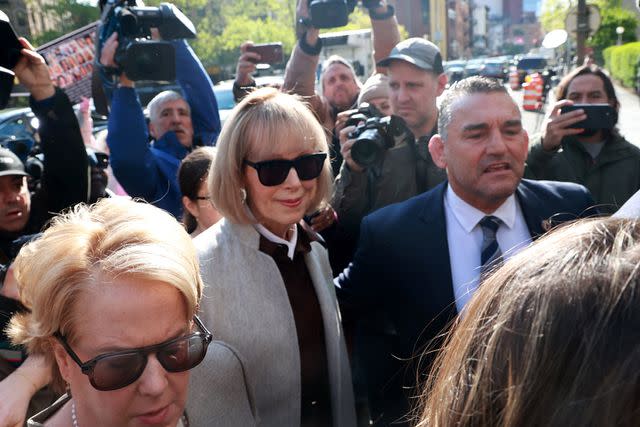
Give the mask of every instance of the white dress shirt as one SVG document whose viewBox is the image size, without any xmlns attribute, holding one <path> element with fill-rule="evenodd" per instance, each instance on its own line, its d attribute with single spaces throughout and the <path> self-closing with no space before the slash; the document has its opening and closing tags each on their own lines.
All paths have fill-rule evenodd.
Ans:
<svg viewBox="0 0 640 427">
<path fill-rule="evenodd" d="M 290 240 L 286 240 L 274 234 L 261 224 L 255 223 L 253 225 L 257 232 L 270 241 L 277 244 L 282 244 L 287 246 L 287 254 L 290 259 L 293 260 L 295 248 L 296 247 L 298 235 L 297 226 L 293 226 Z"/>
<path fill-rule="evenodd" d="M 492 215 L 503 221 L 495 235 L 504 258 L 508 259 L 529 244 L 532 240 L 520 206 L 515 196 L 511 195 L 494 213 L 487 214 L 472 206 L 463 200 L 448 186 L 444 196 L 444 203 L 447 235 L 453 288 L 457 309 L 460 313 L 478 286 L 481 267 L 481 254 L 483 238 L 483 232 L 478 222 L 488 215 Z"/>
<path fill-rule="evenodd" d="M 256 222 L 252 224 L 255 230 L 262 236 L 273 243 L 286 245 L 287 249 L 287 255 L 292 261 L 295 253 L 295 248 L 297 243 L 298 233 L 297 226 L 294 224 L 291 230 L 290 240 L 286 240 L 276 235 L 269 230 L 261 224 Z M 245 209 L 250 218 L 255 220 L 255 217 L 247 205 Z"/>
</svg>

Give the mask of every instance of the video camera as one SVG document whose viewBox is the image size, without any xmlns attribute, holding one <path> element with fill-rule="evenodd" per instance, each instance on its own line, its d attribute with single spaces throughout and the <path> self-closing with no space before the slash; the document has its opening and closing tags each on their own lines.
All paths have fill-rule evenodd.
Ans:
<svg viewBox="0 0 640 427">
<path fill-rule="evenodd" d="M 347 25 L 349 16 L 354 10 L 359 0 L 308 0 L 310 16 L 313 27 L 318 28 L 334 28 Z M 379 0 L 362 0 L 362 3 L 365 8 L 373 8 L 379 6 Z"/>
<path fill-rule="evenodd" d="M 380 117 L 380 113 L 368 115 L 362 111 L 364 107 L 370 111 L 377 112 L 374 106 L 363 103 L 359 109 L 347 121 L 346 126 L 350 126 L 357 125 L 356 129 L 348 137 L 356 140 L 352 146 L 351 151 L 351 158 L 362 167 L 367 168 L 380 163 L 382 160 L 386 151 L 414 136 L 407 127 L 405 122 L 400 116 L 394 116 Z"/>
<path fill-rule="evenodd" d="M 119 44 L 114 58 L 119 67 L 108 71 L 114 74 L 125 72 L 128 78 L 132 80 L 171 81 L 175 79 L 175 51 L 172 45 L 166 41 L 151 40 L 151 28 L 157 28 L 164 40 L 195 38 L 196 32 L 194 25 L 177 7 L 169 3 L 162 3 L 157 7 L 142 7 L 136 5 L 136 0 L 107 0 L 102 7 L 102 23 L 99 30 L 98 47 L 98 58 L 105 42 L 113 32 L 117 32 Z"/>
<path fill-rule="evenodd" d="M 8 17 L 4 12 L 0 10 L 0 109 L 4 109 L 8 103 L 13 86 L 15 76 L 12 70 L 16 65 L 21 57 L 22 46 L 12 26 Z"/>
</svg>

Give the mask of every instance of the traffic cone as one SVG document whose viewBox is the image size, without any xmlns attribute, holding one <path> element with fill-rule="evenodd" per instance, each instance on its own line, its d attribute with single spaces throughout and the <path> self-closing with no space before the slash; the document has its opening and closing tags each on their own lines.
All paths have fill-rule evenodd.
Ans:
<svg viewBox="0 0 640 427">
<path fill-rule="evenodd" d="M 520 84 L 518 71 L 514 69 L 514 70 L 510 71 L 509 76 L 509 83 L 511 90 L 517 90 L 521 89 Z"/>
</svg>

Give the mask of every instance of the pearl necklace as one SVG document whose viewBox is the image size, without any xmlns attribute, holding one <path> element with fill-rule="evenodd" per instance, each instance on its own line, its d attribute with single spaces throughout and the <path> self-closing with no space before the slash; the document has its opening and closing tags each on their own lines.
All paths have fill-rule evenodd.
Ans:
<svg viewBox="0 0 640 427">
<path fill-rule="evenodd" d="M 78 427 L 77 417 L 76 414 L 75 402 L 72 400 L 71 412 L 72 422 L 73 427 Z"/>
</svg>

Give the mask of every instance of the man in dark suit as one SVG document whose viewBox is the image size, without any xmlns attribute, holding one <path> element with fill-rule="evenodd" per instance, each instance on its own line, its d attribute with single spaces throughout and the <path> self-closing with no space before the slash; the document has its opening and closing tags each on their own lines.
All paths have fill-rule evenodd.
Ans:
<svg viewBox="0 0 640 427">
<path fill-rule="evenodd" d="M 520 111 L 501 84 L 489 79 L 474 77 L 456 83 L 444 94 L 439 111 L 438 128 L 441 132 L 431 138 L 429 149 L 435 164 L 446 169 L 448 181 L 427 192 L 403 202 L 380 209 L 363 219 L 358 249 L 351 265 L 336 280 L 338 296 L 345 314 L 358 319 L 355 347 L 357 364 L 366 376 L 371 416 L 376 425 L 404 424 L 410 405 L 410 396 L 415 396 L 416 366 L 415 362 L 424 348 L 436 349 L 439 337 L 472 295 L 486 269 L 507 258 L 557 223 L 586 215 L 594 203 L 587 189 L 575 184 L 521 180 L 528 149 L 528 136 L 522 125 Z M 420 372 L 426 375 L 434 355 L 434 351 L 423 354 Z"/>
</svg>

